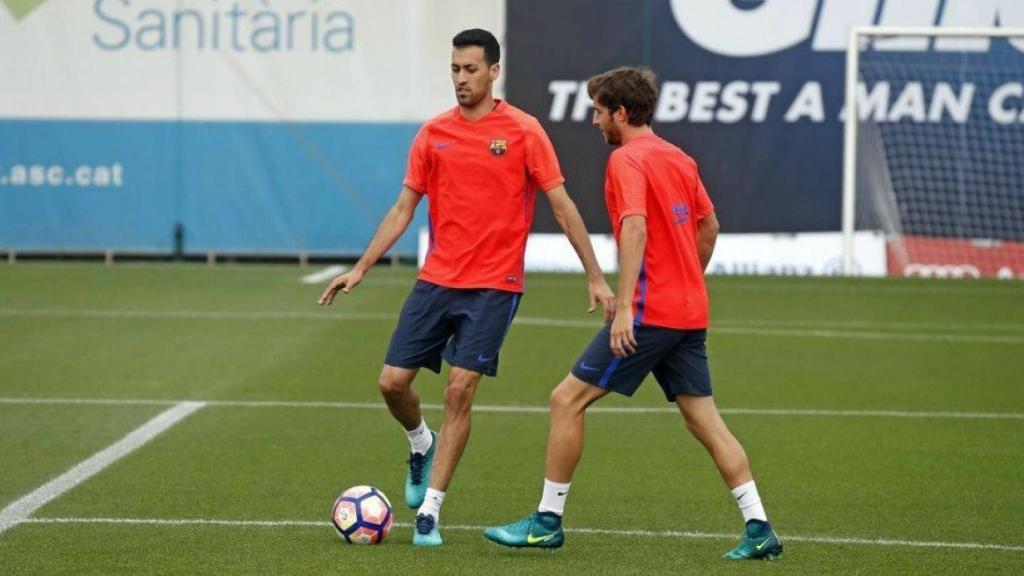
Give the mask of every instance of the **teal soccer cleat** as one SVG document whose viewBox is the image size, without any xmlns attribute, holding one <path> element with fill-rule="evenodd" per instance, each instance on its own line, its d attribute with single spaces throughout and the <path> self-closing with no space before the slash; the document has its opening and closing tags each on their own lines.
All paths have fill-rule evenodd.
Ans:
<svg viewBox="0 0 1024 576">
<path fill-rule="evenodd" d="M 729 560 L 762 559 L 774 560 L 780 557 L 783 551 L 783 545 L 769 522 L 757 520 L 751 520 L 746 523 L 746 528 L 739 545 L 734 549 L 726 553 L 722 557 Z"/>
<path fill-rule="evenodd" d="M 505 526 L 493 527 L 486 529 L 484 534 L 487 539 L 505 546 L 518 548 L 527 547 L 554 549 L 560 548 L 564 543 L 564 534 L 561 524 L 561 517 L 556 514 L 548 512 L 537 512 L 517 522 Z"/>
<path fill-rule="evenodd" d="M 432 443 L 428 451 L 424 454 L 412 453 L 408 461 L 409 469 L 405 485 L 405 497 L 407 506 L 411 509 L 417 509 L 423 504 L 429 483 L 432 464 L 437 444 L 437 434 L 431 431 Z"/>
<path fill-rule="evenodd" d="M 442 545 L 443 541 L 436 525 L 436 519 L 432 516 L 425 514 L 418 514 L 414 524 L 413 545 L 424 547 L 434 547 Z"/>
</svg>

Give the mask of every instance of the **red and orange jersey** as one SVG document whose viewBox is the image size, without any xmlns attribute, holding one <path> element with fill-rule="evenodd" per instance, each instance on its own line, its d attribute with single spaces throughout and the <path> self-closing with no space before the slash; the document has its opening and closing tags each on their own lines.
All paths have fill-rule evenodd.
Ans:
<svg viewBox="0 0 1024 576">
<path fill-rule="evenodd" d="M 428 197 L 429 209 L 430 244 L 420 279 L 450 288 L 489 288 L 522 293 L 526 240 L 532 224 L 537 189 L 548 191 L 564 182 L 552 144 L 536 119 L 503 101 L 497 100 L 497 106 L 484 117 L 472 122 L 465 119 L 457 107 L 426 122 L 417 134 L 409 154 L 409 162 L 404 185 Z"/>
<path fill-rule="evenodd" d="M 612 153 L 606 169 L 605 199 L 615 236 L 618 243 L 623 218 L 632 215 L 646 216 L 647 238 L 643 261 L 633 299 L 634 321 L 639 324 L 678 329 L 699 329 L 708 327 L 708 301 L 702 268 L 697 249 L 697 222 L 712 214 L 714 207 L 699 177 L 696 162 L 677 147 L 653 134 L 643 134 L 635 137 Z"/>
</svg>

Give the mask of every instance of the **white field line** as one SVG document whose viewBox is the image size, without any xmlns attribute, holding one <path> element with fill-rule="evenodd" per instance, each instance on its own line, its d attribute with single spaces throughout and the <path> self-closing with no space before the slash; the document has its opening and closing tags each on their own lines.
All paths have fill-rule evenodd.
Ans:
<svg viewBox="0 0 1024 576">
<path fill-rule="evenodd" d="M 29 518 L 25 523 L 42 524 L 106 524 L 129 525 L 182 526 L 259 527 L 309 527 L 326 528 L 332 525 L 327 521 L 283 520 L 270 521 L 258 520 L 184 519 L 104 518 L 55 518 Z M 792 535 L 783 533 L 781 537 L 784 542 L 802 542 L 822 544 L 848 544 L 880 546 L 990 550 L 1023 552 L 1024 546 L 1003 544 L 969 542 L 929 541 L 823 536 Z M 571 534 L 590 534 L 632 537 L 656 537 L 690 539 L 736 540 L 738 535 L 730 533 L 712 533 L 693 531 L 673 531 L 620 530 L 582 527 L 564 529 Z M 443 529 L 449 530 L 482 532 L 487 527 L 468 525 L 443 525 Z M 413 525 L 406 523 L 394 523 L 395 527 L 408 528 Z"/>
<path fill-rule="evenodd" d="M 984 295 L 1017 297 L 1024 294 L 1024 282 L 1016 281 L 986 282 L 980 283 L 967 279 L 958 280 L 922 279 L 910 284 L 895 284 L 885 280 L 860 282 L 853 284 L 845 284 L 840 280 L 834 281 L 808 282 L 806 278 L 798 278 L 793 282 L 753 282 L 753 277 L 747 277 L 741 282 L 734 282 L 735 277 L 712 275 L 707 277 L 711 292 L 815 292 L 864 294 L 868 293 L 883 294 L 921 294 L 959 296 L 971 296 Z M 534 287 L 565 287 L 583 289 L 586 283 L 583 279 L 563 278 L 539 278 L 535 275 L 526 279 L 527 289 Z M 378 278 L 366 280 L 385 285 L 403 285 L 411 287 L 413 279 Z"/>
<path fill-rule="evenodd" d="M 887 294 L 925 294 L 959 296 L 991 295 L 1016 297 L 1024 294 L 1024 282 L 1007 280 L 1000 282 L 977 282 L 970 279 L 923 279 L 910 283 L 892 283 L 885 279 L 848 284 L 840 279 L 825 279 L 810 283 L 808 278 L 796 278 L 791 282 L 754 281 L 754 277 L 746 277 L 742 282 L 736 282 L 736 277 L 710 275 L 707 280 L 712 292 L 815 292 L 864 294 L 868 293 Z M 581 274 L 579 278 L 551 276 L 535 274 L 526 278 L 525 284 L 528 291 L 534 287 L 559 287 L 574 288 L 585 294 L 586 282 Z M 411 289 L 415 281 L 415 277 L 388 277 L 371 275 L 361 283 L 365 286 L 385 286 Z"/>
<path fill-rule="evenodd" d="M 1 397 L 0 404 L 27 405 L 100 405 L 121 406 L 140 405 L 163 406 L 170 406 L 185 402 L 184 400 L 159 399 L 105 398 L 21 398 Z M 203 403 L 208 405 L 209 401 Z"/>
<path fill-rule="evenodd" d="M 899 341 L 997 344 L 1024 344 L 1024 336 L 984 335 L 881 332 L 863 332 L 839 330 L 805 329 L 770 329 L 727 327 L 720 327 L 709 330 L 714 334 L 726 334 L 756 336 L 769 336 L 807 338 L 851 339 L 868 340 L 895 340 Z"/>
<path fill-rule="evenodd" d="M 736 325 L 778 328 L 782 327 L 847 328 L 874 330 L 906 330 L 910 329 L 931 330 L 945 330 L 954 332 L 973 331 L 1002 331 L 1019 333 L 1024 333 L 1024 323 L 989 323 L 925 322 L 907 322 L 885 321 L 818 319 L 742 319 L 726 319 L 714 321 L 714 326 L 729 326 Z"/>
<path fill-rule="evenodd" d="M 711 284 L 713 291 L 761 292 L 769 291 L 782 292 L 808 292 L 851 293 L 857 294 L 872 293 L 929 294 L 957 296 L 961 295 L 968 296 L 985 295 L 1018 297 L 1024 293 L 1024 282 L 1007 281 L 999 283 L 978 284 L 965 279 L 966 281 L 953 280 L 949 282 L 935 281 L 917 284 L 889 285 L 882 283 L 845 284 L 835 283 L 741 283 L 718 282 Z"/>
<path fill-rule="evenodd" d="M 332 265 L 319 271 L 306 275 L 301 278 L 301 282 L 308 284 L 319 284 L 332 279 L 336 276 L 341 274 L 348 269 L 346 266 L 340 265 Z"/>
<path fill-rule="evenodd" d="M 844 322 L 822 321 L 809 321 L 801 327 L 785 327 L 793 325 L 785 320 L 775 325 L 762 319 L 746 323 L 739 321 L 723 321 L 712 325 L 710 332 L 715 334 L 780 337 L 935 342 L 1024 345 L 1024 334 L 981 334 L 930 332 L 889 332 L 883 330 L 899 326 L 883 323 L 861 323 L 855 326 L 856 330 L 849 330 Z M 0 309 L 0 317 L 28 317 L 205 320 L 246 320 L 375 321 L 395 321 L 398 317 L 396 313 L 356 312 L 217 311 L 209 310 L 138 310 L 116 309 L 107 310 L 49 309 Z M 603 324 L 594 320 L 529 317 L 517 317 L 513 323 L 517 325 L 596 329 Z M 920 328 L 932 327 L 949 330 L 980 331 L 986 330 L 997 331 L 1015 330 L 1014 326 L 1007 324 L 987 325 L 921 324 L 914 326 Z M 1021 325 L 1017 330 L 1024 330 Z"/>
<path fill-rule="evenodd" d="M 30 517 L 36 510 L 95 475 L 124 456 L 134 451 L 182 420 L 205 406 L 204 402 L 181 402 L 158 415 L 110 446 L 88 458 L 61 475 L 19 499 L 0 511 L 0 534 Z"/>
<path fill-rule="evenodd" d="M 244 311 L 210 310 L 140 310 L 118 309 L 0 309 L 0 317 L 45 317 L 68 318 L 144 319 L 201 320 L 329 320 L 333 321 L 346 320 L 397 320 L 397 313 L 341 313 L 327 312 Z"/>
<path fill-rule="evenodd" d="M 740 408 L 719 408 L 720 412 L 725 415 L 833 417 L 867 417 L 921 419 L 1014 420 L 1024 420 L 1024 413 L 998 413 L 976 412 L 858 410 Z M 271 408 L 383 410 L 387 407 L 383 403 L 363 402 L 230 400 L 209 400 L 201 402 L 211 407 Z M 195 401 L 148 399 L 84 398 L 22 398 L 0 397 L 0 405 L 169 405 Z M 587 413 L 623 414 L 678 413 L 677 408 L 670 406 L 637 406 L 633 407 L 611 406 L 590 406 Z M 483 405 L 473 405 L 474 412 L 537 414 L 548 414 L 549 408 L 543 405 Z M 421 405 L 422 410 L 443 411 L 443 405 L 426 403 Z"/>
</svg>

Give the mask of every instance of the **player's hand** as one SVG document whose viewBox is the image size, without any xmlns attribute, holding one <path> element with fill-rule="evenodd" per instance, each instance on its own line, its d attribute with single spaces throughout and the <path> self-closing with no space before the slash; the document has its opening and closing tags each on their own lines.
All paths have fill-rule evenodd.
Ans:
<svg viewBox="0 0 1024 576">
<path fill-rule="evenodd" d="M 610 337 L 610 347 L 612 352 L 616 357 L 623 358 L 635 352 L 638 345 L 635 339 L 633 325 L 633 315 L 631 307 L 617 311 L 611 326 Z"/>
<path fill-rule="evenodd" d="M 359 284 L 363 278 L 364 274 L 356 269 L 338 276 L 332 280 L 328 286 L 326 287 L 318 301 L 319 305 L 331 305 L 337 292 L 340 291 L 347 294 Z"/>
<path fill-rule="evenodd" d="M 615 296 L 608 284 L 602 277 L 600 281 L 590 281 L 588 285 L 589 303 L 588 313 L 593 313 L 598 303 L 600 303 L 603 309 L 604 323 L 610 322 L 615 313 Z"/>
</svg>

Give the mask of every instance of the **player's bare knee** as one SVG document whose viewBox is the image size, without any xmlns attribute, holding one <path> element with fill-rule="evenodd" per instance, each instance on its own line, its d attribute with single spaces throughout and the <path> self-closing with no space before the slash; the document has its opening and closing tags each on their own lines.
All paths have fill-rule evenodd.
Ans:
<svg viewBox="0 0 1024 576">
<path fill-rule="evenodd" d="M 453 369 L 449 376 L 447 386 L 449 388 L 456 387 L 471 391 L 475 391 L 476 387 L 483 376 L 478 373 L 466 370 L 458 369 Z"/>
<path fill-rule="evenodd" d="M 553 415 L 563 415 L 572 413 L 574 410 L 574 399 L 571 393 L 565 386 L 559 385 L 553 389 L 549 397 L 549 407 Z"/>
<path fill-rule="evenodd" d="M 559 386 L 556 386 L 549 395 L 548 404 L 552 412 L 558 411 L 566 406 L 566 400 Z"/>
<path fill-rule="evenodd" d="M 388 398 L 392 398 L 401 397 L 408 389 L 411 383 L 400 377 L 389 370 L 385 369 L 380 375 L 378 379 L 378 386 L 382 395 Z"/>
<path fill-rule="evenodd" d="M 449 385 L 445 393 L 445 403 L 446 411 L 458 413 L 468 413 L 471 407 L 473 397 L 472 393 L 463 386 Z"/>
<path fill-rule="evenodd" d="M 709 418 L 704 415 L 698 415 L 695 411 L 683 410 L 682 412 L 686 428 L 694 436 L 699 440 L 704 443 L 713 435 L 714 429 L 714 422 Z"/>
<path fill-rule="evenodd" d="M 455 377 L 450 380 L 445 391 L 445 404 L 447 408 L 467 412 L 472 404 L 478 379 L 470 377 Z"/>
<path fill-rule="evenodd" d="M 701 423 L 697 420 L 691 416 L 684 413 L 684 419 L 685 425 L 688 431 L 697 438 L 701 438 L 704 433 L 704 429 Z"/>
</svg>

